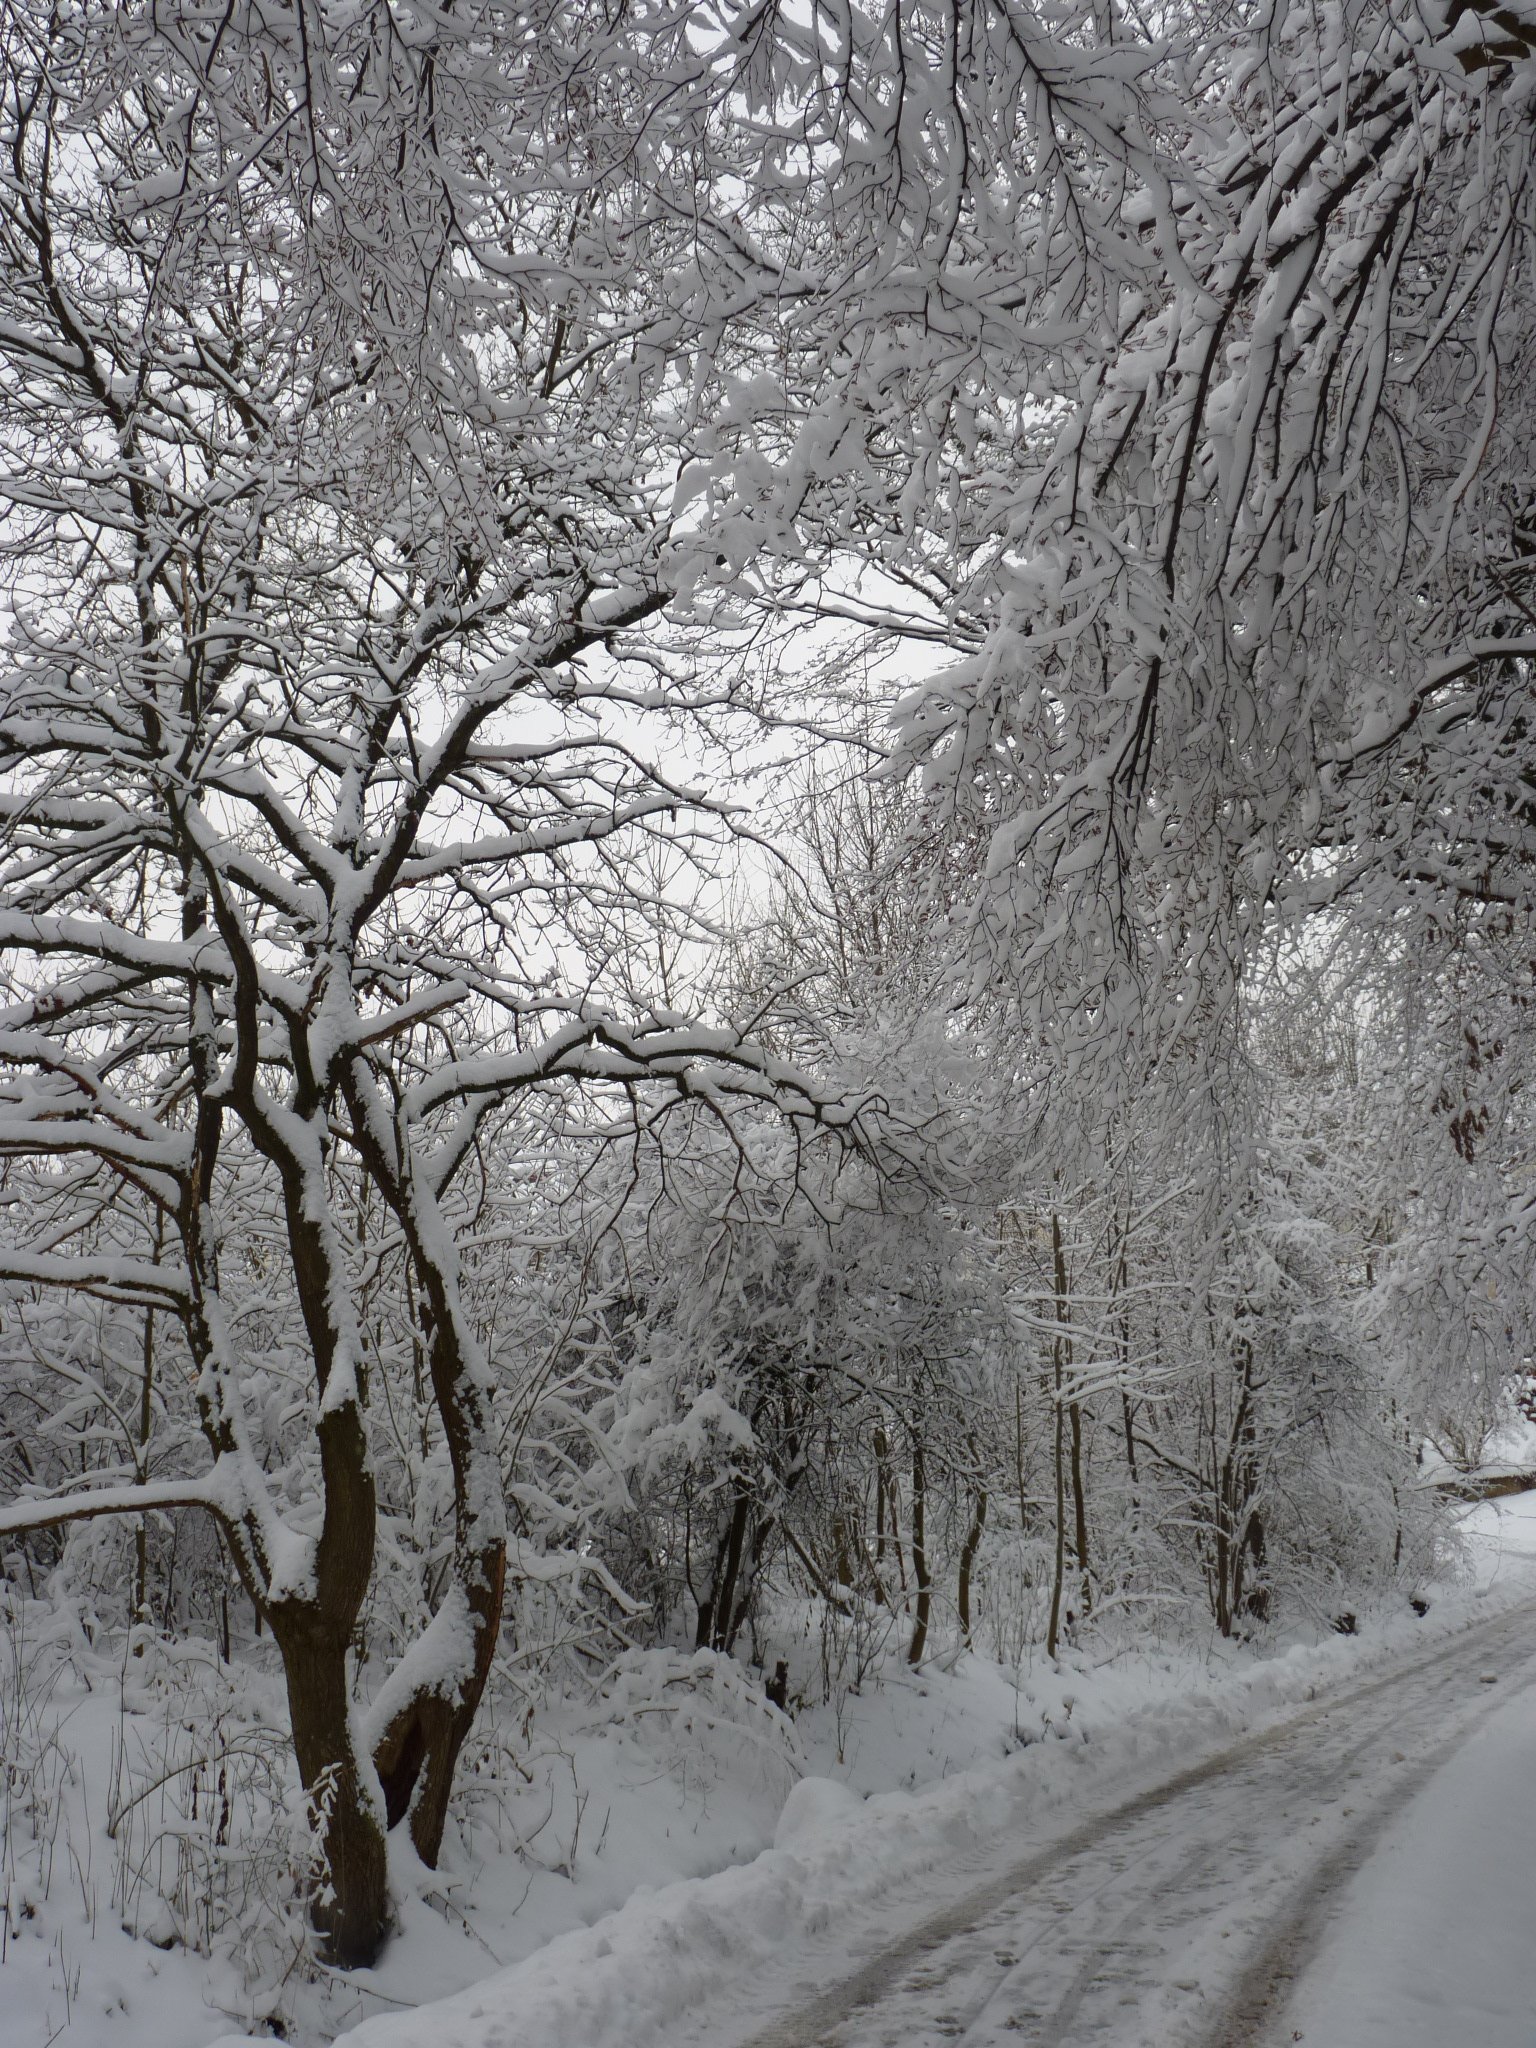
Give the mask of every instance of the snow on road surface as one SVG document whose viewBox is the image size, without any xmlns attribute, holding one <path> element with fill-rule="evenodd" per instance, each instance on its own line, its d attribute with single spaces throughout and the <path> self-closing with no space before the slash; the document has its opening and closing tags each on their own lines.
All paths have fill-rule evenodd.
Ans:
<svg viewBox="0 0 1536 2048">
<path fill-rule="evenodd" d="M 1185 1772 L 1170 1781 L 1167 1742 L 1134 1738 L 1082 1750 L 1076 1771 L 1054 1745 L 903 1800 L 871 1800 L 862 1810 L 809 1789 L 787 1816 L 781 1847 L 742 1869 L 656 1893 L 471 1990 L 418 2012 L 374 2018 L 350 2037 L 357 2048 L 667 2048 L 930 2048 L 962 2040 L 974 2048 L 1252 2048 L 1272 2027 L 1297 1965 L 1316 1937 L 1312 1905 L 1337 1896 L 1389 1822 L 1510 1693 L 1536 1679 L 1536 1614 L 1522 1570 L 1519 1605 L 1340 1690 L 1221 1751 L 1189 1717 Z"/>
<path fill-rule="evenodd" d="M 1530 2048 L 1536 2037 L 1536 1900 L 1533 1890 L 1533 1836 L 1536 1832 L 1536 1687 L 1525 1687 L 1473 1733 L 1385 1833 L 1373 1854 L 1333 1901 L 1319 1947 L 1273 2031 L 1276 2042 L 1304 2042 L 1307 2048 L 1445 2048 L 1453 2041 L 1475 2048 Z"/>
<path fill-rule="evenodd" d="M 1536 1683 L 1536 1619 L 1527 1607 L 1389 1679 L 1364 1684 L 1083 1826 L 1065 1840 L 999 1872 L 894 1941 L 874 1926 L 862 1934 L 868 1954 L 845 1981 L 741 2022 L 678 2032 L 675 2041 L 727 2048 L 941 2048 L 1242 2048 L 1294 2039 L 1301 2024 L 1285 2007 L 1294 1969 L 1349 1878 L 1369 1857 L 1385 1824 L 1462 1744 L 1488 1804 L 1498 1803 L 1493 1776 L 1536 1751 L 1536 1706 L 1527 1690 L 1479 1743 L 1497 1694 Z M 1486 1945 L 1473 1941 L 1443 1982 L 1448 1997 L 1432 2011 L 1438 1967 L 1460 1923 L 1457 1901 L 1440 1891 L 1441 1928 L 1410 1985 L 1394 1989 L 1392 2007 L 1409 2011 L 1423 2031 L 1362 2030 L 1366 2013 L 1389 2010 L 1368 1967 L 1351 1972 L 1347 1930 L 1334 1960 L 1348 1979 L 1350 2006 L 1333 2011 L 1337 1978 L 1308 1979 L 1309 2048 L 1443 2048 L 1454 2039 L 1482 2048 L 1531 2047 L 1536 1960 L 1495 1931 Z M 1506 1967 L 1496 2009 L 1527 2014 L 1519 2033 L 1483 2032 L 1479 1971 L 1493 1946 Z M 1511 1824 L 1497 1838 L 1520 1857 L 1503 1869 L 1506 1921 L 1528 1908 L 1534 1848 Z M 1403 1892 L 1401 1855 L 1396 1883 L 1349 1904 L 1350 1915 L 1380 1928 Z M 1428 1821 L 1408 1824 L 1412 1856 L 1425 1857 L 1445 1803 L 1437 1798 Z M 1529 1816 L 1519 1777 L 1504 1782 L 1504 1800 Z M 1458 1869 L 1472 1857 L 1465 1834 Z"/>
</svg>

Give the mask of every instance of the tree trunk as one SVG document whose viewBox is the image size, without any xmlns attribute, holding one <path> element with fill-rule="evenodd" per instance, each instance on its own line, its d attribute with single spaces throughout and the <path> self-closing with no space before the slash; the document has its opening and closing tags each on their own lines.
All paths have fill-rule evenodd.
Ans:
<svg viewBox="0 0 1536 2048">
<path fill-rule="evenodd" d="M 904 1595 L 907 1588 L 907 1578 L 900 1532 L 898 1494 L 891 1460 L 889 1439 L 883 1427 L 877 1426 L 872 1434 L 877 1474 L 877 1537 L 875 1555 L 877 1568 L 886 1558 L 887 1528 L 894 1553 L 899 1584 Z"/>
<path fill-rule="evenodd" d="M 737 1586 L 746 1540 L 751 1507 L 751 1488 L 744 1474 L 732 1473 L 729 1511 L 717 1540 L 709 1588 L 699 1606 L 695 1648 L 725 1651 L 737 1600 Z"/>
<path fill-rule="evenodd" d="M 1056 1657 L 1059 1644 L 1064 1582 L 1066 1513 L 1064 1457 L 1064 1420 L 1061 1392 L 1062 1369 L 1059 1338 L 1053 1345 L 1054 1367 L 1053 1412 L 1053 1449 L 1055 1536 L 1051 1598 L 1047 1636 L 1047 1654 L 1052 1658 Z"/>
<path fill-rule="evenodd" d="M 1092 1605 L 1082 1447 L 1082 1424 L 1080 1403 L 1074 1398 L 1068 1402 L 1070 1462 L 1074 1510 L 1074 1545 L 1079 1571 L 1081 1607 L 1086 1616 Z"/>
<path fill-rule="evenodd" d="M 1053 1261 L 1054 1312 L 1058 1328 L 1052 1347 L 1053 1466 L 1054 1470 L 1055 1540 L 1051 1604 L 1047 1637 L 1048 1656 L 1055 1657 L 1059 1643 L 1064 1590 L 1066 1505 L 1064 1368 L 1068 1341 L 1064 1330 L 1070 1318 L 1064 1248 L 1059 1215 L 1053 1211 L 1051 1221 Z M 1082 1513 L 1080 1478 L 1074 1490 L 1080 1518 Z M 1082 1549 L 1078 1549 L 1079 1565 L 1083 1567 Z M 1084 1533 L 1078 1540 L 1085 1546 L 1086 1538 Z"/>
<path fill-rule="evenodd" d="M 1068 1396 L 1067 1407 L 1069 1429 L 1070 1467 L 1074 1522 L 1074 1547 L 1080 1587 L 1080 1606 L 1086 1615 L 1091 1603 L 1085 1488 L 1083 1468 L 1083 1446 L 1081 1406 L 1075 1392 Z M 1052 1225 L 1054 1276 L 1058 1322 L 1070 1322 L 1070 1297 L 1062 1234 L 1058 1217 L 1053 1214 Z M 1059 1340 L 1066 1366 L 1073 1364 L 1073 1346 L 1071 1336 Z"/>
<path fill-rule="evenodd" d="M 831 1532 L 834 1554 L 836 1582 L 843 1589 L 852 1589 L 857 1581 L 850 1549 L 847 1519 L 840 1513 L 832 1518 Z"/>
<path fill-rule="evenodd" d="M 338 1627 L 340 1617 L 308 1603 L 301 1607 L 271 1609 L 268 1614 L 282 1652 L 294 1745 L 325 1870 L 311 1900 L 311 1919 L 323 1938 L 325 1959 L 341 1968 L 368 1967 L 376 1961 L 389 1934 L 389 1913 L 384 1820 L 373 1785 L 373 1770 L 356 1753 L 345 1662 L 350 1629 Z"/>
<path fill-rule="evenodd" d="M 1243 1546 L 1252 1563 L 1256 1581 L 1244 1597 L 1244 1611 L 1254 1620 L 1261 1623 L 1267 1622 L 1270 1614 L 1270 1593 L 1263 1576 L 1266 1564 L 1266 1547 L 1263 1521 L 1259 1509 L 1253 1508 L 1249 1515 Z"/>
<path fill-rule="evenodd" d="M 1262 1524 L 1253 1511 L 1255 1471 L 1253 1449 L 1257 1437 L 1254 1422 L 1255 1359 L 1252 1344 L 1239 1338 L 1237 1348 L 1241 1369 L 1238 1399 L 1217 1473 L 1214 1491 L 1215 1527 L 1215 1616 L 1221 1635 L 1229 1637 L 1245 1609 L 1244 1582 L 1250 1555 L 1261 1568 L 1265 1554 Z M 1213 1390 L 1213 1425 L 1216 1401 Z"/>
<path fill-rule="evenodd" d="M 988 1492 L 984 1482 L 978 1475 L 971 1520 L 960 1554 L 957 1596 L 958 1615 L 963 1640 L 968 1648 L 972 1641 L 971 1598 L 973 1566 L 983 1536 L 988 1505 Z M 973 1459 L 978 1458 L 974 1438 L 971 1444 Z"/>
<path fill-rule="evenodd" d="M 920 1662 L 925 1650 L 931 1607 L 931 1580 L 926 1545 L 926 1470 L 921 1425 L 914 1427 L 912 1461 L 912 1483 L 913 1489 L 911 1543 L 916 1594 L 914 1629 L 907 1661 L 914 1666 Z"/>
<path fill-rule="evenodd" d="M 453 1473 L 454 1539 L 451 1583 L 437 1614 L 392 1676 L 373 1708 L 373 1762 L 383 1793 L 387 1826 L 408 1818 L 414 1851 L 429 1868 L 437 1867 L 457 1762 L 484 1693 L 498 1644 L 504 1607 L 507 1553 L 502 1474 L 492 1419 L 490 1378 L 460 1294 L 457 1258 L 434 1196 L 409 1173 L 395 1174 L 381 1147 L 370 1143 L 363 1152 L 377 1187 L 404 1226 L 422 1296 L 429 1378 Z M 348 1099 L 362 1106 L 368 1078 L 354 1069 Z"/>
<path fill-rule="evenodd" d="M 471 1666 L 442 1681 L 423 1680 L 388 1719 L 374 1746 L 373 1762 L 383 1794 L 387 1827 L 392 1828 L 408 1816 L 413 1847 L 427 1868 L 437 1868 L 457 1763 L 483 1697 L 498 1639 L 505 1591 L 505 1548 L 499 1544 L 471 1575 L 458 1576 L 432 1624 L 402 1664 L 407 1674 L 415 1661 L 428 1673 L 434 1662 L 430 1646 L 435 1633 L 441 1639 L 469 1633 L 473 1646 Z"/>
<path fill-rule="evenodd" d="M 367 1966 L 379 1954 L 390 1931 L 383 1820 L 371 1759 L 357 1755 L 347 1676 L 347 1655 L 371 1578 L 376 1534 L 376 1497 L 364 1419 L 355 1398 L 322 1413 L 317 1426 L 325 1514 L 314 1554 L 314 1595 L 312 1599 L 269 1602 L 269 1615 L 283 1655 L 295 1744 L 302 1779 L 320 1824 L 318 1832 L 326 1863 L 326 1887 L 316 1893 L 312 1909 L 316 1925 L 326 1937 L 327 1959 L 343 1967 Z"/>
<path fill-rule="evenodd" d="M 146 1308 L 143 1320 L 136 1476 L 139 1484 L 147 1484 L 149 1475 L 149 1448 L 153 1415 L 154 1311 Z M 136 1524 L 134 1544 L 135 1554 L 132 1619 L 136 1625 L 147 1620 L 148 1580 L 148 1536 L 146 1520 L 141 1517 Z M 135 1655 L 143 1655 L 143 1646 L 142 1641 L 135 1646 Z M 156 1250 L 158 1256 L 160 1227 L 158 1217 Z"/>
</svg>

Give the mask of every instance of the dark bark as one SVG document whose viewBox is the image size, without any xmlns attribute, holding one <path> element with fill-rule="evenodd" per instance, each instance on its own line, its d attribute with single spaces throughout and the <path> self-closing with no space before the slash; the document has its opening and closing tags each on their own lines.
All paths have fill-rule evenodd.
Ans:
<svg viewBox="0 0 1536 2048">
<path fill-rule="evenodd" d="M 738 1601 L 737 1586 L 745 1550 L 752 1503 L 751 1488 L 745 1474 L 732 1474 L 730 1504 L 716 1547 L 708 1590 L 699 1605 L 695 1647 L 723 1651 L 728 1648 L 734 1613 Z"/>
<path fill-rule="evenodd" d="M 877 1426 L 872 1434 L 876 1463 L 877 1479 L 876 1568 L 885 1560 L 888 1536 L 895 1557 L 899 1584 L 903 1593 L 908 1589 L 904 1553 L 900 1533 L 898 1496 L 888 1436 L 883 1427 Z"/>
<path fill-rule="evenodd" d="M 850 1550 L 847 1521 L 842 1514 L 833 1517 L 831 1528 L 837 1585 L 845 1589 L 851 1589 L 857 1581 Z"/>
<path fill-rule="evenodd" d="M 1082 1611 L 1086 1615 L 1091 1607 L 1091 1594 L 1083 1456 L 1083 1439 L 1081 1406 L 1074 1392 L 1067 1401 L 1071 1485 L 1074 1523 L 1074 1550 L 1078 1572 Z M 1070 1321 L 1070 1299 L 1063 1238 L 1058 1217 L 1053 1213 L 1052 1228 L 1054 1279 L 1058 1322 L 1065 1323 Z M 1072 1362 L 1072 1339 L 1068 1336 L 1056 1341 L 1068 1367 Z M 1061 1382 L 1058 1372 L 1057 1393 L 1059 1401 Z"/>
<path fill-rule="evenodd" d="M 153 1414 L 154 1311 L 147 1308 L 144 1312 L 141 1354 L 141 1372 L 138 1441 L 137 1476 L 141 1484 L 148 1481 L 149 1447 Z M 148 1572 L 148 1539 L 146 1522 L 141 1517 L 135 1529 L 135 1556 L 132 1618 L 136 1624 L 147 1620 Z M 159 1227 L 157 1218 L 156 1249 L 159 1252 Z M 142 1655 L 141 1643 L 135 1653 Z"/>
<path fill-rule="evenodd" d="M 369 1967 L 382 1951 L 390 1926 L 383 1816 L 369 1792 L 351 1736 L 346 1661 L 348 1633 L 338 1633 L 338 1615 L 306 1602 L 268 1610 L 283 1658 L 294 1744 L 324 1863 L 323 1883 L 311 1900 L 311 1918 L 323 1938 L 325 1959 L 342 1968 Z"/>
<path fill-rule="evenodd" d="M 912 1453 L 912 1489 L 911 1546 L 916 1597 L 913 1634 L 908 1653 L 908 1663 L 915 1665 L 920 1662 L 925 1650 L 931 1610 L 931 1579 L 926 1543 L 926 1466 L 921 1426 L 914 1426 Z"/>
<path fill-rule="evenodd" d="M 435 1674 L 392 1718 L 375 1747 L 374 1764 L 384 1793 L 387 1823 L 392 1828 L 408 1815 L 413 1847 L 427 1868 L 437 1867 L 457 1763 L 481 1702 L 499 1641 L 505 1594 L 506 1546 L 500 1527 L 482 1535 L 470 1509 L 471 1475 L 479 1448 L 473 1440 L 484 1419 L 467 1413 L 467 1374 L 446 1316 L 430 1347 L 431 1373 L 438 1411 L 444 1422 L 455 1479 L 455 1540 L 452 1590 L 465 1601 L 473 1646 L 470 1668 L 443 1679 Z"/>
<path fill-rule="evenodd" d="M 333 1288 L 344 1284 L 331 1269 L 326 1242 L 305 1208 L 309 1185 L 298 1157 L 275 1142 L 247 1103 L 246 1125 L 278 1168 L 283 1188 L 292 1268 L 313 1359 L 320 1410 L 316 1423 L 322 1516 L 308 1583 L 292 1591 L 275 1581 L 259 1520 L 228 1521 L 223 1528 L 245 1587 L 270 1625 L 282 1657 L 294 1745 L 323 1867 L 309 1904 L 325 1960 L 340 1967 L 366 1967 L 378 1958 L 390 1931 L 384 1821 L 371 1762 L 355 1747 L 346 1660 L 372 1575 L 376 1537 L 376 1496 L 360 1386 L 333 1389 L 326 1401 L 342 1343 L 333 1310 Z M 212 1166 L 219 1140 L 220 1111 L 205 1099 L 199 1110 L 199 1173 L 181 1218 L 188 1265 L 196 1286 L 188 1333 L 210 1392 L 199 1400 L 204 1432 L 216 1455 L 234 1446 L 233 1424 L 220 1407 L 220 1355 L 203 1302 L 218 1298 L 217 1248 L 209 1227 Z"/>
<path fill-rule="evenodd" d="M 1053 1419 L 1053 1455 L 1055 1538 L 1051 1600 L 1047 1634 L 1047 1654 L 1054 1658 L 1059 1646 L 1065 1571 L 1066 1480 L 1064 1430 L 1064 1353 L 1067 1340 L 1063 1333 L 1053 1337 L 1051 1396 Z M 1053 1256 L 1054 1309 L 1058 1326 L 1066 1326 L 1069 1313 L 1064 1252 L 1059 1216 L 1053 1212 L 1051 1221 Z"/>
<path fill-rule="evenodd" d="M 1222 1635 L 1230 1637 L 1242 1616 L 1262 1621 L 1268 1616 L 1268 1589 L 1261 1583 L 1248 1587 L 1249 1564 L 1259 1578 L 1265 1565 L 1264 1525 L 1255 1500 L 1257 1488 L 1255 1449 L 1257 1435 L 1254 1412 L 1256 1376 L 1253 1346 L 1239 1339 L 1240 1378 L 1238 1399 L 1213 1487 L 1214 1561 L 1211 1574 L 1213 1614 Z M 1213 1387 L 1212 1416 L 1216 1413 Z"/>
<path fill-rule="evenodd" d="M 325 1959 L 341 1967 L 366 1967 L 378 1958 L 389 1932 L 384 1815 L 379 1809 L 370 1761 L 358 1757 L 354 1742 L 347 1673 L 347 1654 L 372 1574 L 376 1504 L 365 1430 L 356 1404 L 349 1401 L 322 1415 L 317 1426 L 325 1506 L 321 1534 L 316 1547 L 312 1596 L 269 1599 L 265 1609 L 283 1658 L 294 1743 L 303 1785 L 310 1800 L 325 1870 L 311 1903 L 313 1923 L 324 1938 Z"/>
<path fill-rule="evenodd" d="M 978 1479 L 973 1499 L 972 1517 L 960 1553 L 957 1595 L 958 1616 L 963 1640 L 969 1646 L 972 1640 L 971 1595 L 974 1564 L 983 1536 L 988 1506 L 988 1493 L 984 1482 Z M 976 1457 L 976 1448 L 973 1440 L 971 1453 Z"/>
<path fill-rule="evenodd" d="M 437 1868 L 457 1763 L 483 1697 L 498 1639 L 505 1592 L 505 1545 L 498 1544 L 483 1561 L 483 1575 L 460 1587 L 468 1603 L 474 1640 L 474 1660 L 469 1672 L 447 1688 L 424 1686 L 391 1719 L 375 1747 L 373 1762 L 384 1796 L 387 1827 L 392 1828 L 409 1816 L 412 1845 L 426 1867 Z"/>
<path fill-rule="evenodd" d="M 1270 1590 L 1264 1579 L 1266 1552 L 1264 1526 L 1260 1511 L 1255 1507 L 1249 1515 L 1243 1546 L 1252 1565 L 1255 1582 L 1242 1596 L 1243 1610 L 1256 1622 L 1267 1623 L 1270 1613 Z"/>
<path fill-rule="evenodd" d="M 1122 1385 L 1121 1394 L 1123 1435 L 1128 1475 L 1132 1491 L 1133 1513 L 1139 1520 L 1139 1474 L 1136 1460 L 1133 1409 L 1128 1393 Z"/>
<path fill-rule="evenodd" d="M 361 1154 L 375 1188 L 403 1227 L 411 1256 L 414 1292 L 418 1288 L 429 1384 L 449 1455 L 454 1487 L 454 1541 L 450 1597 L 462 1601 L 472 1640 L 469 1667 L 431 1672 L 393 1714 L 375 1745 L 374 1764 L 383 1792 L 388 1826 L 408 1818 L 413 1846 L 427 1868 L 437 1867 L 455 1769 L 483 1696 L 499 1639 L 505 1599 L 506 1541 L 500 1503 L 501 1473 L 490 1420 L 488 1388 L 472 1366 L 475 1340 L 464 1319 L 456 1280 L 437 1257 L 432 1197 L 411 1180 L 408 1165 L 392 1159 L 376 1137 L 366 1098 L 372 1085 L 363 1063 L 355 1063 L 344 1084 Z"/>
<path fill-rule="evenodd" d="M 1065 1524 L 1064 1419 L 1061 1398 L 1061 1368 L 1059 1339 L 1054 1346 L 1053 1431 L 1053 1449 L 1055 1536 L 1051 1597 L 1047 1634 L 1047 1653 L 1053 1659 L 1057 1653 L 1060 1636 L 1065 1560 Z"/>
<path fill-rule="evenodd" d="M 1087 1527 L 1081 1407 L 1076 1398 L 1068 1402 L 1070 1461 L 1074 1515 L 1074 1546 L 1079 1572 L 1082 1611 L 1085 1615 L 1090 1611 L 1092 1602 Z"/>
</svg>

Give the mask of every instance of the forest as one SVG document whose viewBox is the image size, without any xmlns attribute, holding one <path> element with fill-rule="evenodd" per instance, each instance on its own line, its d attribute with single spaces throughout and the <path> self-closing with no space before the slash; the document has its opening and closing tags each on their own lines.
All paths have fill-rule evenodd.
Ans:
<svg viewBox="0 0 1536 2048">
<path fill-rule="evenodd" d="M 6 0 L 0 31 L 0 1742 L 5 1961 L 85 1911 L 150 1959 L 214 1959 L 239 2025 L 326 2039 L 309 1993 L 398 1956 L 470 1862 L 541 1857 L 515 1818 L 576 1706 L 639 1729 L 683 1694 L 791 1762 L 796 1725 L 835 1707 L 840 1738 L 883 1687 L 978 1666 L 1063 1672 L 1165 1650 L 1242 1659 L 1425 1603 L 1458 1568 L 1452 1497 L 1532 1403 L 1535 1202 L 1527 1073 L 1536 1054 L 1536 12 L 1513 0 L 434 0 Z M 580 1830 L 587 1794 L 574 1761 L 558 1793 Z"/>
</svg>

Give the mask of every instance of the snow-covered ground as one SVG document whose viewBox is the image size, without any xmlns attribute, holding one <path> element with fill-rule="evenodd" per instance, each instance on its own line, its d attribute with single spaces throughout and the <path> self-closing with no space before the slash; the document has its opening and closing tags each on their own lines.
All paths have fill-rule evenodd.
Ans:
<svg viewBox="0 0 1536 2048">
<path fill-rule="evenodd" d="M 915 1672 L 888 1663 L 878 1684 L 800 1714 L 792 1731 L 763 1711 L 725 1660 L 656 1655 L 621 1667 L 603 1697 L 514 1736 L 529 1777 L 497 1778 L 450 1872 L 398 1872 L 406 1899 L 403 1931 L 376 1972 L 317 1985 L 283 1984 L 280 1948 L 270 1961 L 269 2010 L 310 2040 L 358 2023 L 354 2048 L 645 2048 L 706 1999 L 726 1999 L 757 1970 L 872 1913 L 888 1889 L 931 1871 L 937 1888 L 954 1881 L 955 1860 L 1071 1826 L 1078 1814 L 1191 1763 L 1334 1686 L 1427 1646 L 1529 1594 L 1536 1579 L 1536 1495 L 1467 1510 L 1474 1582 L 1439 1594 L 1425 1619 L 1405 1609 L 1364 1619 L 1360 1635 L 1293 1644 L 1262 1658 L 1226 1645 L 1005 1669 L 975 1656 Z M 50 1737 L 39 1752 L 56 1777 L 47 1857 L 18 1825 L 5 1846 L 10 1905 L 0 1958 L 4 2048 L 199 2048 L 224 2035 L 260 2035 L 262 2009 L 231 1964 L 151 1945 L 168 1930 L 123 1931 L 124 1832 L 104 1836 L 112 1760 L 149 1732 L 110 1688 L 87 1693 L 64 1672 L 45 1709 Z M 272 1732 L 255 1694 L 231 1700 L 225 1729 L 260 1745 Z M 206 1800 L 182 1834 L 211 1826 Z"/>
<path fill-rule="evenodd" d="M 1536 1571 L 1536 1491 L 1478 1504 L 1463 1511 L 1460 1517 L 1466 1555 L 1475 1588 L 1480 1592 L 1494 1589 L 1513 1580 L 1518 1582 Z"/>
</svg>

